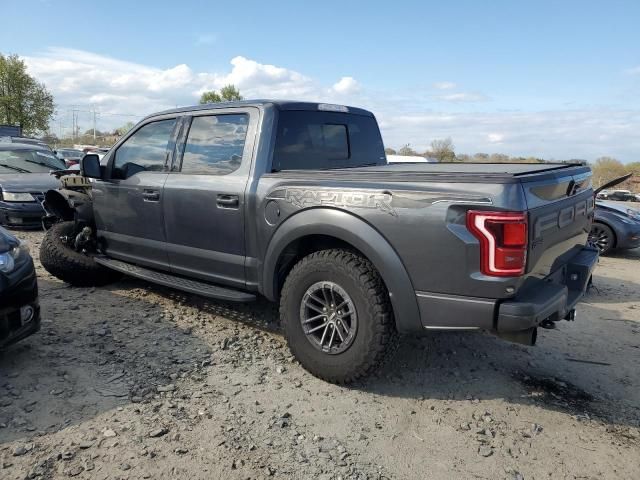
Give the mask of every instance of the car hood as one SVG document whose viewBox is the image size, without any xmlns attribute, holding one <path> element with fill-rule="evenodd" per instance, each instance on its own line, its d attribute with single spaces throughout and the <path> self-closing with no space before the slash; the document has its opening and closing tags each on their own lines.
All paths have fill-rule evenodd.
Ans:
<svg viewBox="0 0 640 480">
<path fill-rule="evenodd" d="M 61 185 L 60 181 L 48 173 L 20 173 L 16 174 L 0 174 L 0 188 L 3 190 L 13 192 L 46 192 L 47 190 L 59 188 Z"/>
<path fill-rule="evenodd" d="M 596 200 L 596 206 L 607 209 L 616 211 L 616 212 L 624 214 L 626 216 L 628 216 L 628 210 L 634 210 L 640 216 L 640 211 L 625 205 L 622 205 L 607 201 Z"/>
</svg>

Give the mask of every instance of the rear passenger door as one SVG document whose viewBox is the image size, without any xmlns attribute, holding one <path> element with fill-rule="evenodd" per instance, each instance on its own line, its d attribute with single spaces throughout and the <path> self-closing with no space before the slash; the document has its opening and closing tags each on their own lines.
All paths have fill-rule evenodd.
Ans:
<svg viewBox="0 0 640 480">
<path fill-rule="evenodd" d="M 254 108 L 235 108 L 199 113 L 186 119 L 171 171 L 163 188 L 165 228 L 170 265 L 173 272 L 213 282 L 239 287 L 245 287 L 245 244 L 244 233 L 245 211 L 245 190 L 247 185 L 259 111 Z"/>
</svg>

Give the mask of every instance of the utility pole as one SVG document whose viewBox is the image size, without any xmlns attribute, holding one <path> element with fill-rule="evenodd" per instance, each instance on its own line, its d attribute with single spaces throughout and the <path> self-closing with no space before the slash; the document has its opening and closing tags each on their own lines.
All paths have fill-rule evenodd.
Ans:
<svg viewBox="0 0 640 480">
<path fill-rule="evenodd" d="M 93 138 L 94 146 L 96 143 L 96 112 L 95 105 L 93 105 Z"/>
</svg>

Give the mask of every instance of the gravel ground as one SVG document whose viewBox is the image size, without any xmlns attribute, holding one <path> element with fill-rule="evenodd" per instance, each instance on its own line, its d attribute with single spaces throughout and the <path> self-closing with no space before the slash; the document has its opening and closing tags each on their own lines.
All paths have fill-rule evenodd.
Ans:
<svg viewBox="0 0 640 480">
<path fill-rule="evenodd" d="M 72 288 L 55 279 L 37 264 L 43 314 L 42 332 L 0 353 L 0 478 L 190 478 L 377 479 L 381 478 L 578 479 L 640 478 L 640 252 L 634 251 L 601 259 L 592 292 L 584 299 L 576 322 L 562 322 L 556 330 L 540 332 L 536 348 L 514 345 L 485 334 L 439 333 L 423 338 L 405 338 L 396 358 L 370 381 L 345 388 L 328 384 L 308 375 L 291 357 L 280 332 L 275 307 L 263 302 L 242 306 L 218 303 L 128 279 L 103 288 Z M 42 232 L 16 232 L 31 243 L 36 260 Z"/>
</svg>

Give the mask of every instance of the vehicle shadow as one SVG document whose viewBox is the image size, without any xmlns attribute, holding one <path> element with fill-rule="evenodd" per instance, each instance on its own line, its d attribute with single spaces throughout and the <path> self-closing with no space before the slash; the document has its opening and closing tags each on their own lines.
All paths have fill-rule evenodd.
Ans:
<svg viewBox="0 0 640 480">
<path fill-rule="evenodd" d="M 131 401 L 133 397 L 152 398 L 158 385 L 165 385 L 188 373 L 193 372 L 194 366 L 209 358 L 211 349 L 203 340 L 191 335 L 166 316 L 164 307 L 142 296 L 136 298 L 124 297 L 108 289 L 71 288 L 61 283 L 40 278 L 39 283 L 43 322 L 40 332 L 0 352 L 0 444 L 19 438 L 36 435 L 40 432 L 53 432 L 78 423 Z"/>
<path fill-rule="evenodd" d="M 630 362 L 628 356 L 634 354 L 633 330 L 640 328 L 639 324 L 624 319 L 615 311 L 586 304 L 581 306 L 577 322 L 560 322 L 556 331 L 539 330 L 538 346 L 529 347 L 507 342 L 489 334 L 466 332 L 431 332 L 423 337 L 403 336 L 398 354 L 374 376 L 366 381 L 349 386 L 352 390 L 399 398 L 481 401 L 489 399 L 500 399 L 513 404 L 536 404 L 543 408 L 578 415 L 597 416 L 606 421 L 637 426 L 640 418 L 640 357 L 635 353 L 635 362 Z M 225 304 L 162 287 L 144 285 L 170 300 L 198 307 L 208 313 L 239 321 L 250 327 L 276 333 L 280 332 L 276 307 L 265 300 L 250 304 Z M 584 300 L 602 303 L 602 299 L 592 292 Z M 601 335 L 602 328 L 607 328 L 608 336 Z M 619 339 L 629 339 L 628 344 L 622 345 Z"/>
</svg>

